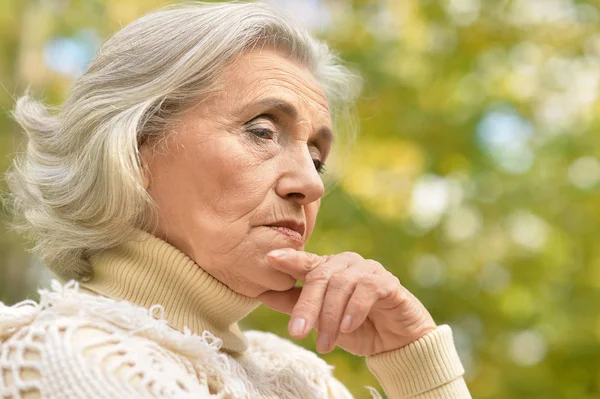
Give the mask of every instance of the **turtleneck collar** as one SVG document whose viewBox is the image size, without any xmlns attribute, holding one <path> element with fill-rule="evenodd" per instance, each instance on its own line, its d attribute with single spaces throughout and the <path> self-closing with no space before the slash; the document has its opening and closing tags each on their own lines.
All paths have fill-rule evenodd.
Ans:
<svg viewBox="0 0 600 399">
<path fill-rule="evenodd" d="M 259 301 L 235 292 L 200 268 L 193 260 L 168 243 L 148 233 L 140 231 L 140 236 L 117 247 L 105 250 L 95 255 L 90 259 L 94 273 L 92 279 L 81 284 L 85 288 L 105 296 L 127 301 L 148 308 L 155 304 L 163 305 L 165 316 L 170 326 L 180 331 L 187 327 L 194 333 L 200 334 L 206 329 L 223 341 L 223 349 L 230 352 L 244 352 L 247 348 L 247 342 L 237 323 L 259 305 Z"/>
</svg>

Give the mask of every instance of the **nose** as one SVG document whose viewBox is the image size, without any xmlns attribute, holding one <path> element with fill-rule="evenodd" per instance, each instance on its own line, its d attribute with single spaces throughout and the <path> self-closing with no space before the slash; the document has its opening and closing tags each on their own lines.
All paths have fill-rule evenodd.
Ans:
<svg viewBox="0 0 600 399">
<path fill-rule="evenodd" d="M 285 199 L 291 199 L 301 205 L 305 205 L 316 201 L 322 197 L 324 193 L 324 184 L 315 167 L 314 162 L 307 147 L 301 148 L 300 147 L 289 148 L 283 155 L 280 163 L 282 172 L 276 186 L 276 193 L 281 197 Z"/>
</svg>

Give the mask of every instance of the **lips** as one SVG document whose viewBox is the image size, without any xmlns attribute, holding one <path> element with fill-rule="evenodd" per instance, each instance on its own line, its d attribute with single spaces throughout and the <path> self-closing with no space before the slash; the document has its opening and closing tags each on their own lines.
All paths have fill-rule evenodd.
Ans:
<svg viewBox="0 0 600 399">
<path fill-rule="evenodd" d="M 271 228 L 293 240 L 303 244 L 303 238 L 305 231 L 305 227 L 304 223 L 291 220 L 283 220 L 268 224 L 265 226 Z"/>
</svg>

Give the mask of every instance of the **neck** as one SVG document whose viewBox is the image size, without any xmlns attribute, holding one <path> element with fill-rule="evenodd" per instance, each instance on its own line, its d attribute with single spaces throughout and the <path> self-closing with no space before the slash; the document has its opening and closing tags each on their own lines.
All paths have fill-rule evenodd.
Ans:
<svg viewBox="0 0 600 399">
<path fill-rule="evenodd" d="M 201 269 L 195 262 L 180 251 L 166 242 L 150 234 L 140 231 L 139 237 L 113 248 L 102 251 L 91 258 L 91 262 L 94 273 L 92 279 L 81 284 L 86 288 L 102 295 L 130 302 L 148 308 L 155 304 L 163 305 L 165 316 L 170 326 L 182 332 L 186 326 L 194 333 L 199 334 L 206 330 L 223 340 L 223 349 L 230 352 L 243 352 L 247 347 L 247 342 L 237 323 L 260 304 L 257 300 L 240 294 L 232 290 Z"/>
</svg>

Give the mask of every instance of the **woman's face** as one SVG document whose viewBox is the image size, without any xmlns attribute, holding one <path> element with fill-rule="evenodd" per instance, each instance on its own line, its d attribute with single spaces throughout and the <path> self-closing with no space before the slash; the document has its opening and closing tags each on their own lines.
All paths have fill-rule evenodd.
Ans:
<svg viewBox="0 0 600 399">
<path fill-rule="evenodd" d="M 301 250 L 312 233 L 324 188 L 319 172 L 330 150 L 332 139 L 330 114 L 325 94 L 308 69 L 276 52 L 268 50 L 256 50 L 242 55 L 226 69 L 221 89 L 184 113 L 177 128 L 166 137 L 166 148 L 159 150 L 145 145 L 139 150 L 147 170 L 147 189 L 158 206 L 159 220 L 158 235 L 188 255 L 206 271 L 235 291 L 250 296 L 256 296 L 267 290 L 287 290 L 295 284 L 294 278 L 268 267 L 265 256 L 270 250 L 289 247 Z"/>
</svg>

